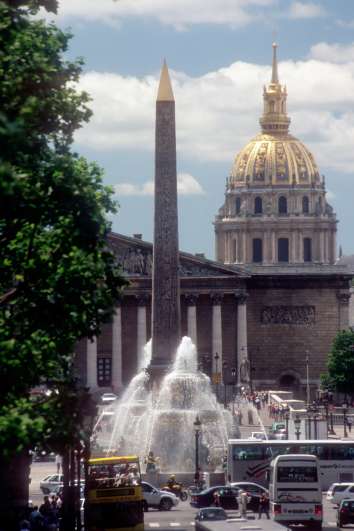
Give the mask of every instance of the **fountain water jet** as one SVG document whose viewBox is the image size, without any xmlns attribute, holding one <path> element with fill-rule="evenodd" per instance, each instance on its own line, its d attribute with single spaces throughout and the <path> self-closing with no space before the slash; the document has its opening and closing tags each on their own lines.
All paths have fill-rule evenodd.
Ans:
<svg viewBox="0 0 354 531">
<path fill-rule="evenodd" d="M 152 349 L 146 348 L 145 367 L 133 378 L 124 394 L 115 407 L 113 428 L 108 445 L 103 443 L 105 451 L 111 453 L 115 451 L 137 453 L 142 459 L 151 451 L 160 458 L 160 466 L 163 471 L 192 471 L 194 467 L 194 453 L 195 449 L 193 424 L 197 414 L 202 422 L 200 446 L 200 462 L 203 468 L 207 466 L 211 470 L 221 466 L 222 458 L 225 452 L 228 436 L 232 432 L 235 437 L 234 419 L 229 411 L 222 408 L 214 395 L 209 377 L 198 369 L 196 349 L 190 338 L 184 337 L 179 345 L 174 363 L 170 371 L 163 379 L 159 390 L 149 387 L 149 373 L 144 369 L 148 367 Z"/>
</svg>

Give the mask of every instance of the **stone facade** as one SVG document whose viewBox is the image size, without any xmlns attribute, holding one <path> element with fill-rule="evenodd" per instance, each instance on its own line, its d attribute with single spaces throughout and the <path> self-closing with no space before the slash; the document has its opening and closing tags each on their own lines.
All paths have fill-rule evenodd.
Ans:
<svg viewBox="0 0 354 531">
<path fill-rule="evenodd" d="M 219 374 L 222 381 L 229 385 L 240 384 L 240 365 L 244 356 L 249 356 L 251 383 L 258 388 L 281 387 L 294 389 L 300 397 L 304 395 L 306 378 L 305 357 L 308 352 L 310 363 L 310 383 L 313 388 L 319 384 L 320 373 L 325 370 L 326 359 L 333 339 L 337 331 L 348 326 L 348 314 L 351 274 L 345 266 L 255 266 L 251 268 L 231 267 L 186 253 L 180 253 L 181 295 L 181 334 L 192 337 L 197 347 L 199 361 L 204 371 L 211 376 Z M 119 318 L 104 326 L 96 343 L 81 342 L 77 350 L 77 367 L 84 380 L 96 391 L 113 390 L 119 392 L 128 384 L 141 365 L 142 345 L 151 338 L 151 268 L 146 266 L 151 263 L 152 244 L 137 239 L 111 233 L 109 241 L 130 283 L 125 292 L 119 308 Z M 108 365 L 109 380 L 102 379 L 102 364 Z M 122 368 L 117 376 L 113 376 L 113 366 Z M 219 356 L 216 363 L 215 353 Z M 88 370 L 94 371 L 90 376 Z"/>
</svg>

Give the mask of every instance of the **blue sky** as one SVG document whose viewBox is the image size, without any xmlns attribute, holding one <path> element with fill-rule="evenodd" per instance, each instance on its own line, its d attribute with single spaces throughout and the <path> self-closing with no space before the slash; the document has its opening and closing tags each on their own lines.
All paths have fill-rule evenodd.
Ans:
<svg viewBox="0 0 354 531">
<path fill-rule="evenodd" d="M 152 184 L 154 163 L 154 110 L 159 72 L 164 56 L 169 64 L 176 100 L 178 155 L 180 248 L 190 252 L 204 252 L 210 258 L 214 257 L 213 219 L 224 198 L 225 181 L 238 150 L 259 131 L 258 119 L 262 110 L 262 87 L 270 78 L 271 44 L 275 34 L 279 47 L 279 80 L 288 86 L 288 112 L 292 119 L 291 132 L 311 149 L 322 173 L 326 176 L 329 202 L 334 206 L 339 220 L 338 241 L 346 254 L 354 253 L 353 225 L 354 219 L 354 0 L 295 1 L 283 0 L 61 0 L 59 14 L 55 19 L 62 28 L 71 28 L 74 35 L 68 55 L 72 58 L 82 55 L 86 63 L 80 85 L 91 94 L 94 117 L 76 136 L 75 149 L 92 160 L 97 160 L 105 170 L 105 181 L 115 187 L 121 210 L 113 221 L 113 229 L 124 234 L 143 233 L 144 239 L 151 241 L 153 212 Z"/>
</svg>

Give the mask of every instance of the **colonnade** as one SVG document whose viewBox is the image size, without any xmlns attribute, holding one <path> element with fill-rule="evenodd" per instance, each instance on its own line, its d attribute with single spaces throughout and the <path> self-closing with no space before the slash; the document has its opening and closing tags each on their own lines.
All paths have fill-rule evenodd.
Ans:
<svg viewBox="0 0 354 531">
<path fill-rule="evenodd" d="M 211 343 L 212 373 L 222 373 L 223 355 L 222 320 L 222 293 L 211 293 L 212 307 L 212 339 Z M 123 385 L 122 376 L 122 306 L 118 305 L 115 311 L 112 322 L 112 355 L 111 359 L 112 367 L 112 382 L 111 389 L 116 392 L 122 389 Z M 240 373 L 240 365 L 244 357 L 247 357 L 247 314 L 246 295 L 236 295 L 237 305 L 237 372 L 238 378 Z M 148 295 L 138 298 L 137 313 L 137 360 L 138 370 L 142 365 L 143 349 L 147 341 L 147 306 L 149 299 Z M 97 338 L 87 339 L 87 386 L 93 390 L 97 390 Z M 187 305 L 187 334 L 192 340 L 198 350 L 197 317 L 197 306 L 198 294 L 186 294 L 185 298 Z M 218 353 L 218 360 L 214 357 Z"/>
</svg>

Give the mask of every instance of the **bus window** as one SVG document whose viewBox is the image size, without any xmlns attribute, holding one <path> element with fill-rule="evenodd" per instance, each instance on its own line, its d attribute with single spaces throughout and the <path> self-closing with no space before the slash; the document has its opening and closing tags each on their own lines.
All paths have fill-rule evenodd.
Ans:
<svg viewBox="0 0 354 531">
<path fill-rule="evenodd" d="M 240 460 L 263 460 L 266 458 L 263 445 L 244 445 L 242 446 L 237 446 L 233 448 L 233 459 L 237 461 Z"/>
<path fill-rule="evenodd" d="M 296 482 L 306 483 L 313 482 L 311 483 L 317 482 L 317 467 L 313 466 L 296 466 L 292 467 L 280 466 L 278 467 L 277 480 L 279 482 L 291 483 Z"/>
</svg>

